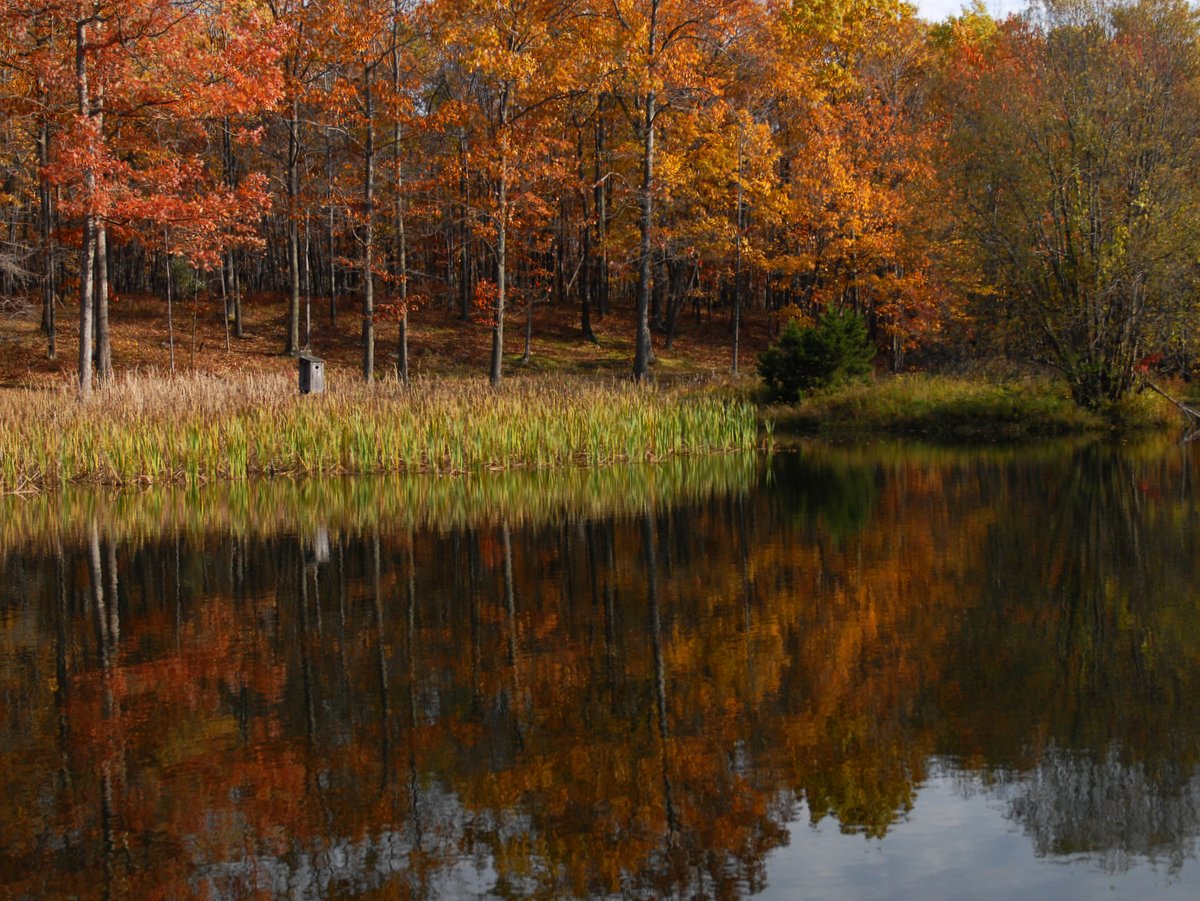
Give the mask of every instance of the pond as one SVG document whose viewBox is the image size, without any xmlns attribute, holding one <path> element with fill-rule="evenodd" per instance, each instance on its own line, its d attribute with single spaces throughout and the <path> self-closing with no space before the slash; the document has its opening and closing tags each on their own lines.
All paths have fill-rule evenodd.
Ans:
<svg viewBox="0 0 1200 901">
<path fill-rule="evenodd" d="M 765 456 L 716 457 L 644 467 L 432 479 L 344 480 L 0 499 L 0 889 L 4 897 L 700 897 L 839 898 L 1200 896 L 1200 690 L 1197 447 L 1074 445 L 952 451 L 901 445 L 841 448 L 813 444 Z"/>
</svg>

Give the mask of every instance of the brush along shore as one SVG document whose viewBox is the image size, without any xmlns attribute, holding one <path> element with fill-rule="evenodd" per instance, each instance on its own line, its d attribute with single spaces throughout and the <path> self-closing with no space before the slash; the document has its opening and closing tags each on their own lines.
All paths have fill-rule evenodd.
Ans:
<svg viewBox="0 0 1200 901">
<path fill-rule="evenodd" d="M 408 388 L 392 380 L 372 385 L 354 383 L 322 395 L 298 396 L 293 380 L 283 375 L 247 375 L 232 379 L 200 374 L 171 376 L 136 374 L 122 377 L 81 406 L 68 388 L 12 390 L 0 393 L 0 492 L 36 492 L 74 483 L 125 485 L 240 480 L 254 477 L 419 472 L 455 474 L 473 471 L 653 461 L 673 456 L 754 448 L 760 440 L 756 412 L 749 400 L 692 386 L 663 388 L 581 379 L 513 379 L 498 389 L 468 380 L 417 381 Z"/>
<path fill-rule="evenodd" d="M 1135 393 L 1103 409 L 1087 410 L 1073 402 L 1065 385 L 1047 378 L 1030 378 L 999 381 L 920 374 L 909 374 L 885 378 L 872 384 L 852 386 L 812 393 L 794 404 L 766 406 L 761 413 L 781 433 L 807 434 L 835 438 L 853 438 L 871 434 L 917 435 L 947 440 L 1005 440 L 1168 429 L 1180 426 L 1179 414 L 1168 401 L 1150 392 Z"/>
</svg>

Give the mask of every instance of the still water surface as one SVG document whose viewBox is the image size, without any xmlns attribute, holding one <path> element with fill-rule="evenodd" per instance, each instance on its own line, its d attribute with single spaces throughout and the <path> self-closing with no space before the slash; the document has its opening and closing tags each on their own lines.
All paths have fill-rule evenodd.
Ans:
<svg viewBox="0 0 1200 901">
<path fill-rule="evenodd" d="M 812 446 L 766 459 L 735 457 L 641 469 L 451 480 L 302 483 L 153 494 L 4 500 L 0 528 L 0 897 L 684 897 L 688 898 L 1193 897 L 1199 896 L 1200 611 L 1196 449 L 1075 447 L 951 452 L 902 447 L 850 450 Z"/>
</svg>

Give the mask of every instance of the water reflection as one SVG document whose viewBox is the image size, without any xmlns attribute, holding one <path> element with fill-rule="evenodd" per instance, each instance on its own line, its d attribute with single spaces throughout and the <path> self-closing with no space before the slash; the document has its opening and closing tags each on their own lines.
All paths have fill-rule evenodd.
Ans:
<svg viewBox="0 0 1200 901">
<path fill-rule="evenodd" d="M 1200 662 L 1193 453 L 1177 448 L 1124 451 L 1094 447 L 956 454 L 892 448 L 852 451 L 810 447 L 761 463 L 740 457 L 659 471 L 614 471 L 611 491 L 582 472 L 555 487 L 537 474 L 497 483 L 379 481 L 235 488 L 225 495 L 71 496 L 23 508 L 0 531 L 0 892 L 13 895 L 275 895 L 732 897 L 788 885 L 788 862 L 824 841 L 797 831 L 797 819 L 893 847 L 951 783 L 962 798 L 985 797 L 1024 833 L 1031 856 L 1089 856 L 1115 875 L 1156 860 L 1184 874 L 1200 827 L 1197 774 Z"/>
</svg>

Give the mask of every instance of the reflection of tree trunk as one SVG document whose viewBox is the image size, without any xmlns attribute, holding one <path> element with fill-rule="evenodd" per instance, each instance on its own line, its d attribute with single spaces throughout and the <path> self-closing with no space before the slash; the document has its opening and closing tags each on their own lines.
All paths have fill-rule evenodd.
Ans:
<svg viewBox="0 0 1200 901">
<path fill-rule="evenodd" d="M 88 562 L 92 604 L 96 622 L 96 634 L 98 651 L 102 668 L 107 668 L 109 664 L 108 615 L 106 603 L 101 552 L 98 528 L 93 519 L 89 528 Z"/>
<path fill-rule="evenodd" d="M 599 605 L 600 594 L 599 587 L 599 576 L 595 543 L 595 526 L 589 521 L 583 524 L 586 551 L 591 592 L 591 599 L 593 608 Z"/>
<path fill-rule="evenodd" d="M 55 655 L 56 670 L 55 701 L 59 724 L 60 787 L 64 789 L 70 784 L 72 770 L 69 759 L 70 735 L 68 708 L 69 698 L 68 690 L 69 678 L 67 658 L 68 638 L 67 634 L 68 612 L 68 596 L 66 580 L 67 568 L 61 543 L 56 547 L 56 571 L 58 591 L 55 619 L 56 632 Z"/>
<path fill-rule="evenodd" d="M 345 558 L 344 545 L 340 536 L 338 540 L 337 551 L 338 594 L 338 639 L 342 681 L 342 689 L 346 697 L 351 697 L 351 684 L 348 659 L 346 651 L 346 605 Z"/>
<path fill-rule="evenodd" d="M 104 897 L 121 896 L 122 892 L 115 887 L 118 843 L 114 782 L 114 768 L 121 755 L 119 746 L 120 734 L 119 709 L 112 682 L 113 652 L 114 648 L 113 625 L 116 613 L 109 613 L 109 603 L 116 608 L 115 552 L 110 545 L 109 564 L 114 570 L 111 576 L 112 597 L 106 600 L 104 572 L 98 528 L 94 519 L 89 527 L 88 560 L 89 575 L 101 665 L 102 701 L 102 716 L 105 724 L 104 745 L 99 763 L 100 792 L 99 796 L 105 878 Z"/>
<path fill-rule="evenodd" d="M 515 609 L 512 569 L 512 555 L 510 530 L 506 520 L 501 529 L 503 561 L 503 580 L 504 600 L 508 626 L 509 663 L 515 670 L 516 664 Z"/>
<path fill-rule="evenodd" d="M 414 534 L 411 526 L 408 531 L 407 576 L 406 588 L 407 616 L 406 652 L 408 667 L 408 704 L 410 720 L 408 751 L 410 804 L 414 835 L 414 847 L 420 851 L 423 841 L 423 827 L 420 811 L 420 783 L 416 755 L 416 734 L 418 723 L 415 683 L 416 679 L 415 652 L 416 611 L 415 606 L 415 575 Z"/>
<path fill-rule="evenodd" d="M 473 703 L 477 710 L 481 702 L 481 620 L 479 606 L 479 594 L 474 591 L 468 591 L 468 581 L 471 575 L 471 542 L 469 533 L 467 537 L 466 561 L 463 560 L 462 538 L 457 530 L 454 535 L 452 555 L 454 561 L 455 597 L 459 599 L 466 597 L 469 607 L 471 651 L 471 694 Z"/>
<path fill-rule="evenodd" d="M 750 575 L 749 567 L 750 551 L 750 544 L 746 519 L 745 501 L 744 497 L 738 497 L 735 502 L 736 508 L 739 551 L 742 572 L 744 599 L 748 616 L 750 602 L 753 591 L 753 585 Z"/>
<path fill-rule="evenodd" d="M 301 633 L 299 637 L 299 644 L 301 655 L 301 673 L 307 725 L 307 737 L 310 748 L 314 745 L 317 726 L 314 695 L 312 667 L 309 646 L 310 636 L 310 626 L 308 606 L 307 579 L 307 566 L 302 549 L 299 557 Z"/>
<path fill-rule="evenodd" d="M 606 551 L 604 593 L 605 617 L 605 636 L 606 654 L 610 685 L 615 686 L 616 629 L 614 608 L 615 604 L 614 590 L 615 566 L 615 523 L 610 519 L 606 529 Z"/>
<path fill-rule="evenodd" d="M 502 523 L 501 534 L 503 561 L 504 601 L 507 621 L 509 660 L 512 671 L 512 683 L 513 699 L 512 706 L 514 729 L 518 750 L 524 750 L 525 741 L 520 716 L 520 709 L 523 703 L 523 693 L 520 680 L 517 647 L 517 624 L 515 614 L 515 597 L 513 583 L 511 535 L 507 519 Z"/>
<path fill-rule="evenodd" d="M 750 685 L 754 685 L 754 671 L 751 647 L 751 605 L 755 590 L 750 573 L 750 555 L 745 510 L 745 500 L 740 496 L 736 501 L 738 536 L 743 589 L 744 639 L 748 681 Z"/>
<path fill-rule="evenodd" d="M 661 624 L 657 588 L 657 574 L 654 523 L 650 512 L 645 512 L 642 525 L 651 636 L 654 660 L 656 705 L 661 758 L 660 762 L 664 793 L 664 801 L 669 835 L 668 839 L 672 844 L 677 827 L 669 765 L 669 729 L 665 666 L 662 644 Z"/>
<path fill-rule="evenodd" d="M 377 672 L 379 683 L 380 704 L 381 760 L 381 788 L 386 787 L 390 780 L 390 762 L 391 758 L 390 739 L 391 708 L 388 687 L 388 677 L 386 656 L 381 586 L 381 560 L 379 535 L 376 531 L 372 539 L 372 593 L 376 632 Z"/>
<path fill-rule="evenodd" d="M 110 599 L 109 608 L 108 632 L 110 644 L 115 650 L 120 641 L 120 619 L 116 546 L 115 541 L 110 538 L 106 544 L 109 588 Z"/>
</svg>

